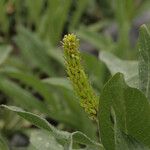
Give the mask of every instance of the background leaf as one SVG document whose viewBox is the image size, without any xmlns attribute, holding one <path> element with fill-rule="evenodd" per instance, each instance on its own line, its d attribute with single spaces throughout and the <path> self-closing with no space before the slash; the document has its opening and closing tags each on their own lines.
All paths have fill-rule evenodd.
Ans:
<svg viewBox="0 0 150 150">
<path fill-rule="evenodd" d="M 108 52 L 102 51 L 99 56 L 100 56 L 100 60 L 102 60 L 106 65 L 110 71 L 112 75 L 116 74 L 118 72 L 123 73 L 126 81 L 129 86 L 138 88 L 139 87 L 138 83 L 139 85 L 138 72 L 138 62 L 136 61 L 132 61 L 122 60 L 118 58 L 114 55 Z"/>
<path fill-rule="evenodd" d="M 9 150 L 7 144 L 1 135 L 0 136 L 0 148 L 3 150 Z"/>
<path fill-rule="evenodd" d="M 115 45 L 113 44 L 112 39 L 108 36 L 100 35 L 99 33 L 88 30 L 89 29 L 85 26 L 82 26 L 77 30 L 74 32 L 82 39 L 88 42 L 94 46 L 97 50 L 109 50 L 109 51 L 113 49 Z"/>
<path fill-rule="evenodd" d="M 70 32 L 71 30 L 76 28 L 77 26 L 78 25 L 79 25 L 81 17 L 85 9 L 86 9 L 89 2 L 88 0 L 81 0 L 83 1 L 77 0 L 76 3 L 77 7 L 76 5 L 76 10 L 74 11 L 71 19 L 72 21 L 70 23 L 69 28 Z"/>
<path fill-rule="evenodd" d="M 46 106 L 40 101 L 36 98 L 29 92 L 26 90 L 22 88 L 12 81 L 9 80 L 1 76 L 0 79 L 0 90 L 4 92 L 6 94 L 12 99 L 10 100 L 14 99 L 12 100 L 16 103 L 15 104 L 20 106 L 28 110 L 38 110 L 42 112 L 43 113 L 49 114 L 49 108 Z"/>
<path fill-rule="evenodd" d="M 18 30 L 18 34 L 15 38 L 15 41 L 18 47 L 20 48 L 22 55 L 26 61 L 30 64 L 30 66 L 39 68 L 40 69 L 46 73 L 50 76 L 55 74 L 50 59 L 49 55 L 47 55 L 47 47 L 40 39 L 39 37 L 34 34 L 30 30 L 23 28 L 25 27 L 20 27 Z"/>
<path fill-rule="evenodd" d="M 13 49 L 9 46 L 0 46 L 0 65 L 2 65 L 2 64 L 7 58 L 12 50 Z"/>
<path fill-rule="evenodd" d="M 70 83 L 68 79 L 59 77 L 54 77 L 52 78 L 48 78 L 43 80 L 43 82 L 53 85 L 55 85 L 63 87 L 69 90 L 73 91 L 72 85 Z"/>
</svg>

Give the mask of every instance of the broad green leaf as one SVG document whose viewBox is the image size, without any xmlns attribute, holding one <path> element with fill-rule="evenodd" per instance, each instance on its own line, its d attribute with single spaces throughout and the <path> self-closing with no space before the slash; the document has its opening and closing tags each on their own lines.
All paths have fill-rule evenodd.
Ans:
<svg viewBox="0 0 150 150">
<path fill-rule="evenodd" d="M 139 85 L 141 90 L 146 96 L 150 101 L 150 33 L 148 29 L 144 24 L 143 27 L 142 25 L 140 29 L 139 44 Z"/>
<path fill-rule="evenodd" d="M 86 148 L 82 150 L 104 150 L 103 146 L 95 142 L 92 142 L 87 136 L 82 133 L 77 131 L 78 132 L 70 133 L 70 137 L 64 146 L 60 145 L 56 140 L 50 133 L 43 131 L 45 130 L 40 131 L 42 130 L 31 133 L 30 142 L 33 147 L 37 149 L 35 150 L 41 150 L 44 146 L 45 150 L 74 150 L 76 149 L 73 149 L 73 141 L 80 141 L 80 144 L 85 145 L 86 145 Z M 80 148 L 79 150 L 81 150 Z"/>
<path fill-rule="evenodd" d="M 125 150 L 150 150 L 148 147 L 146 147 L 137 141 L 132 137 L 126 134 L 119 129 L 118 125 L 118 121 L 115 114 L 114 110 L 112 108 L 112 116 L 114 123 L 114 128 L 115 140 L 115 144 L 116 150 L 122 150 L 122 148 Z"/>
<path fill-rule="evenodd" d="M 31 123 L 40 128 L 53 133 L 54 136 L 59 139 L 59 138 L 61 139 L 65 139 L 65 140 L 69 138 L 69 134 L 66 132 L 60 131 L 55 128 L 50 124 L 43 118 L 39 116 L 29 112 L 27 112 L 22 109 L 18 107 L 12 106 L 8 106 L 2 105 L 2 107 L 4 107 L 12 111 L 17 113 L 18 115 L 27 120 Z"/>
<path fill-rule="evenodd" d="M 148 147 L 146 147 L 137 141 L 132 137 L 125 134 L 118 129 L 117 129 L 115 137 L 116 139 L 116 150 L 123 150 L 121 149 L 128 150 L 150 150 Z"/>
<path fill-rule="evenodd" d="M 0 46 L 0 65 L 6 60 L 12 50 L 13 49 L 9 46 Z"/>
<path fill-rule="evenodd" d="M 150 105 L 144 94 L 142 93 L 137 89 L 127 86 L 125 82 L 122 74 L 118 73 L 112 77 L 106 84 L 103 89 L 100 97 L 99 110 L 98 119 L 99 119 L 101 138 L 103 144 L 106 149 L 111 150 L 115 150 L 115 143 L 113 125 L 111 117 L 111 110 L 113 106 L 117 119 L 118 117 L 118 127 L 126 134 L 131 136 L 142 143 L 143 144 L 149 147 L 150 147 L 150 114 Z"/>
<path fill-rule="evenodd" d="M 39 116 L 25 111 L 20 108 L 14 106 L 10 106 L 2 105 L 2 107 L 6 108 L 12 111 L 17 113 L 20 116 L 36 126 L 49 132 L 57 139 L 63 143 L 65 143 L 67 144 L 67 148 L 71 148 L 65 150 L 72 150 L 73 142 L 87 145 L 97 147 L 103 150 L 103 146 L 100 144 L 93 141 L 84 134 L 83 133 L 78 131 L 76 132 L 70 133 L 63 131 L 61 131 L 57 129 L 50 124 L 46 120 Z"/>
<path fill-rule="evenodd" d="M 36 148 L 36 150 L 43 150 L 41 149 L 46 150 L 64 150 L 62 146 L 62 145 L 59 144 L 53 136 L 49 133 L 43 130 L 39 130 L 39 131 L 32 132 L 30 138 L 30 142 L 32 146 Z"/>
<path fill-rule="evenodd" d="M 138 88 L 138 81 L 139 83 L 138 74 L 138 63 L 136 61 L 132 61 L 122 60 L 118 58 L 114 55 L 108 52 L 106 52 L 102 51 L 100 54 L 100 60 L 102 60 L 106 65 L 110 71 L 112 75 L 113 75 L 118 72 L 123 73 L 125 78 L 125 80 L 129 86 Z"/>
</svg>

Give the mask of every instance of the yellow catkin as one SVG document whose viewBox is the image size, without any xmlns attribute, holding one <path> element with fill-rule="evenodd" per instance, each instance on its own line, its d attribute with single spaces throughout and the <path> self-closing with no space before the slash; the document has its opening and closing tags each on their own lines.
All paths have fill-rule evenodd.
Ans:
<svg viewBox="0 0 150 150">
<path fill-rule="evenodd" d="M 80 104 L 85 110 L 85 112 L 87 112 L 90 118 L 95 120 L 97 116 L 98 106 L 98 97 L 95 93 L 91 85 L 90 84 L 88 79 L 84 71 L 84 69 L 81 63 L 81 56 L 79 50 L 79 39 L 77 39 L 76 35 L 72 34 L 69 34 L 64 36 L 63 41 L 64 54 L 65 62 L 67 73 L 74 89 L 74 90 L 79 97 L 80 99 Z"/>
</svg>

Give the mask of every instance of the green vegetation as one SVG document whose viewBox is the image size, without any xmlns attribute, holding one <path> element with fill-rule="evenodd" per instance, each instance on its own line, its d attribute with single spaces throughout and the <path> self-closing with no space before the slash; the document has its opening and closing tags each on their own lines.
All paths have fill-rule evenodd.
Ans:
<svg viewBox="0 0 150 150">
<path fill-rule="evenodd" d="M 149 27 L 150 19 L 149 13 L 150 4 L 150 0 L 116 0 L 112 1 L 104 0 L 36 0 L 0 0 L 0 150 L 87 150 L 150 150 L 150 144 L 150 65 L 150 31 Z"/>
</svg>

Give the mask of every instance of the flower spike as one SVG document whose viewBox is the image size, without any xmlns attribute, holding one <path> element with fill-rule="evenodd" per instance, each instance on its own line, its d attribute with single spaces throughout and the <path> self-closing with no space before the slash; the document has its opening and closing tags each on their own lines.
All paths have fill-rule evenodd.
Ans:
<svg viewBox="0 0 150 150">
<path fill-rule="evenodd" d="M 80 104 L 88 114 L 90 118 L 94 119 L 95 120 L 97 116 L 98 106 L 98 97 L 95 93 L 84 71 L 84 69 L 81 63 L 81 55 L 79 51 L 79 39 L 77 39 L 76 35 L 72 34 L 69 34 L 64 36 L 63 41 L 64 54 L 66 70 L 75 92 L 79 96 L 80 100 Z"/>
</svg>

